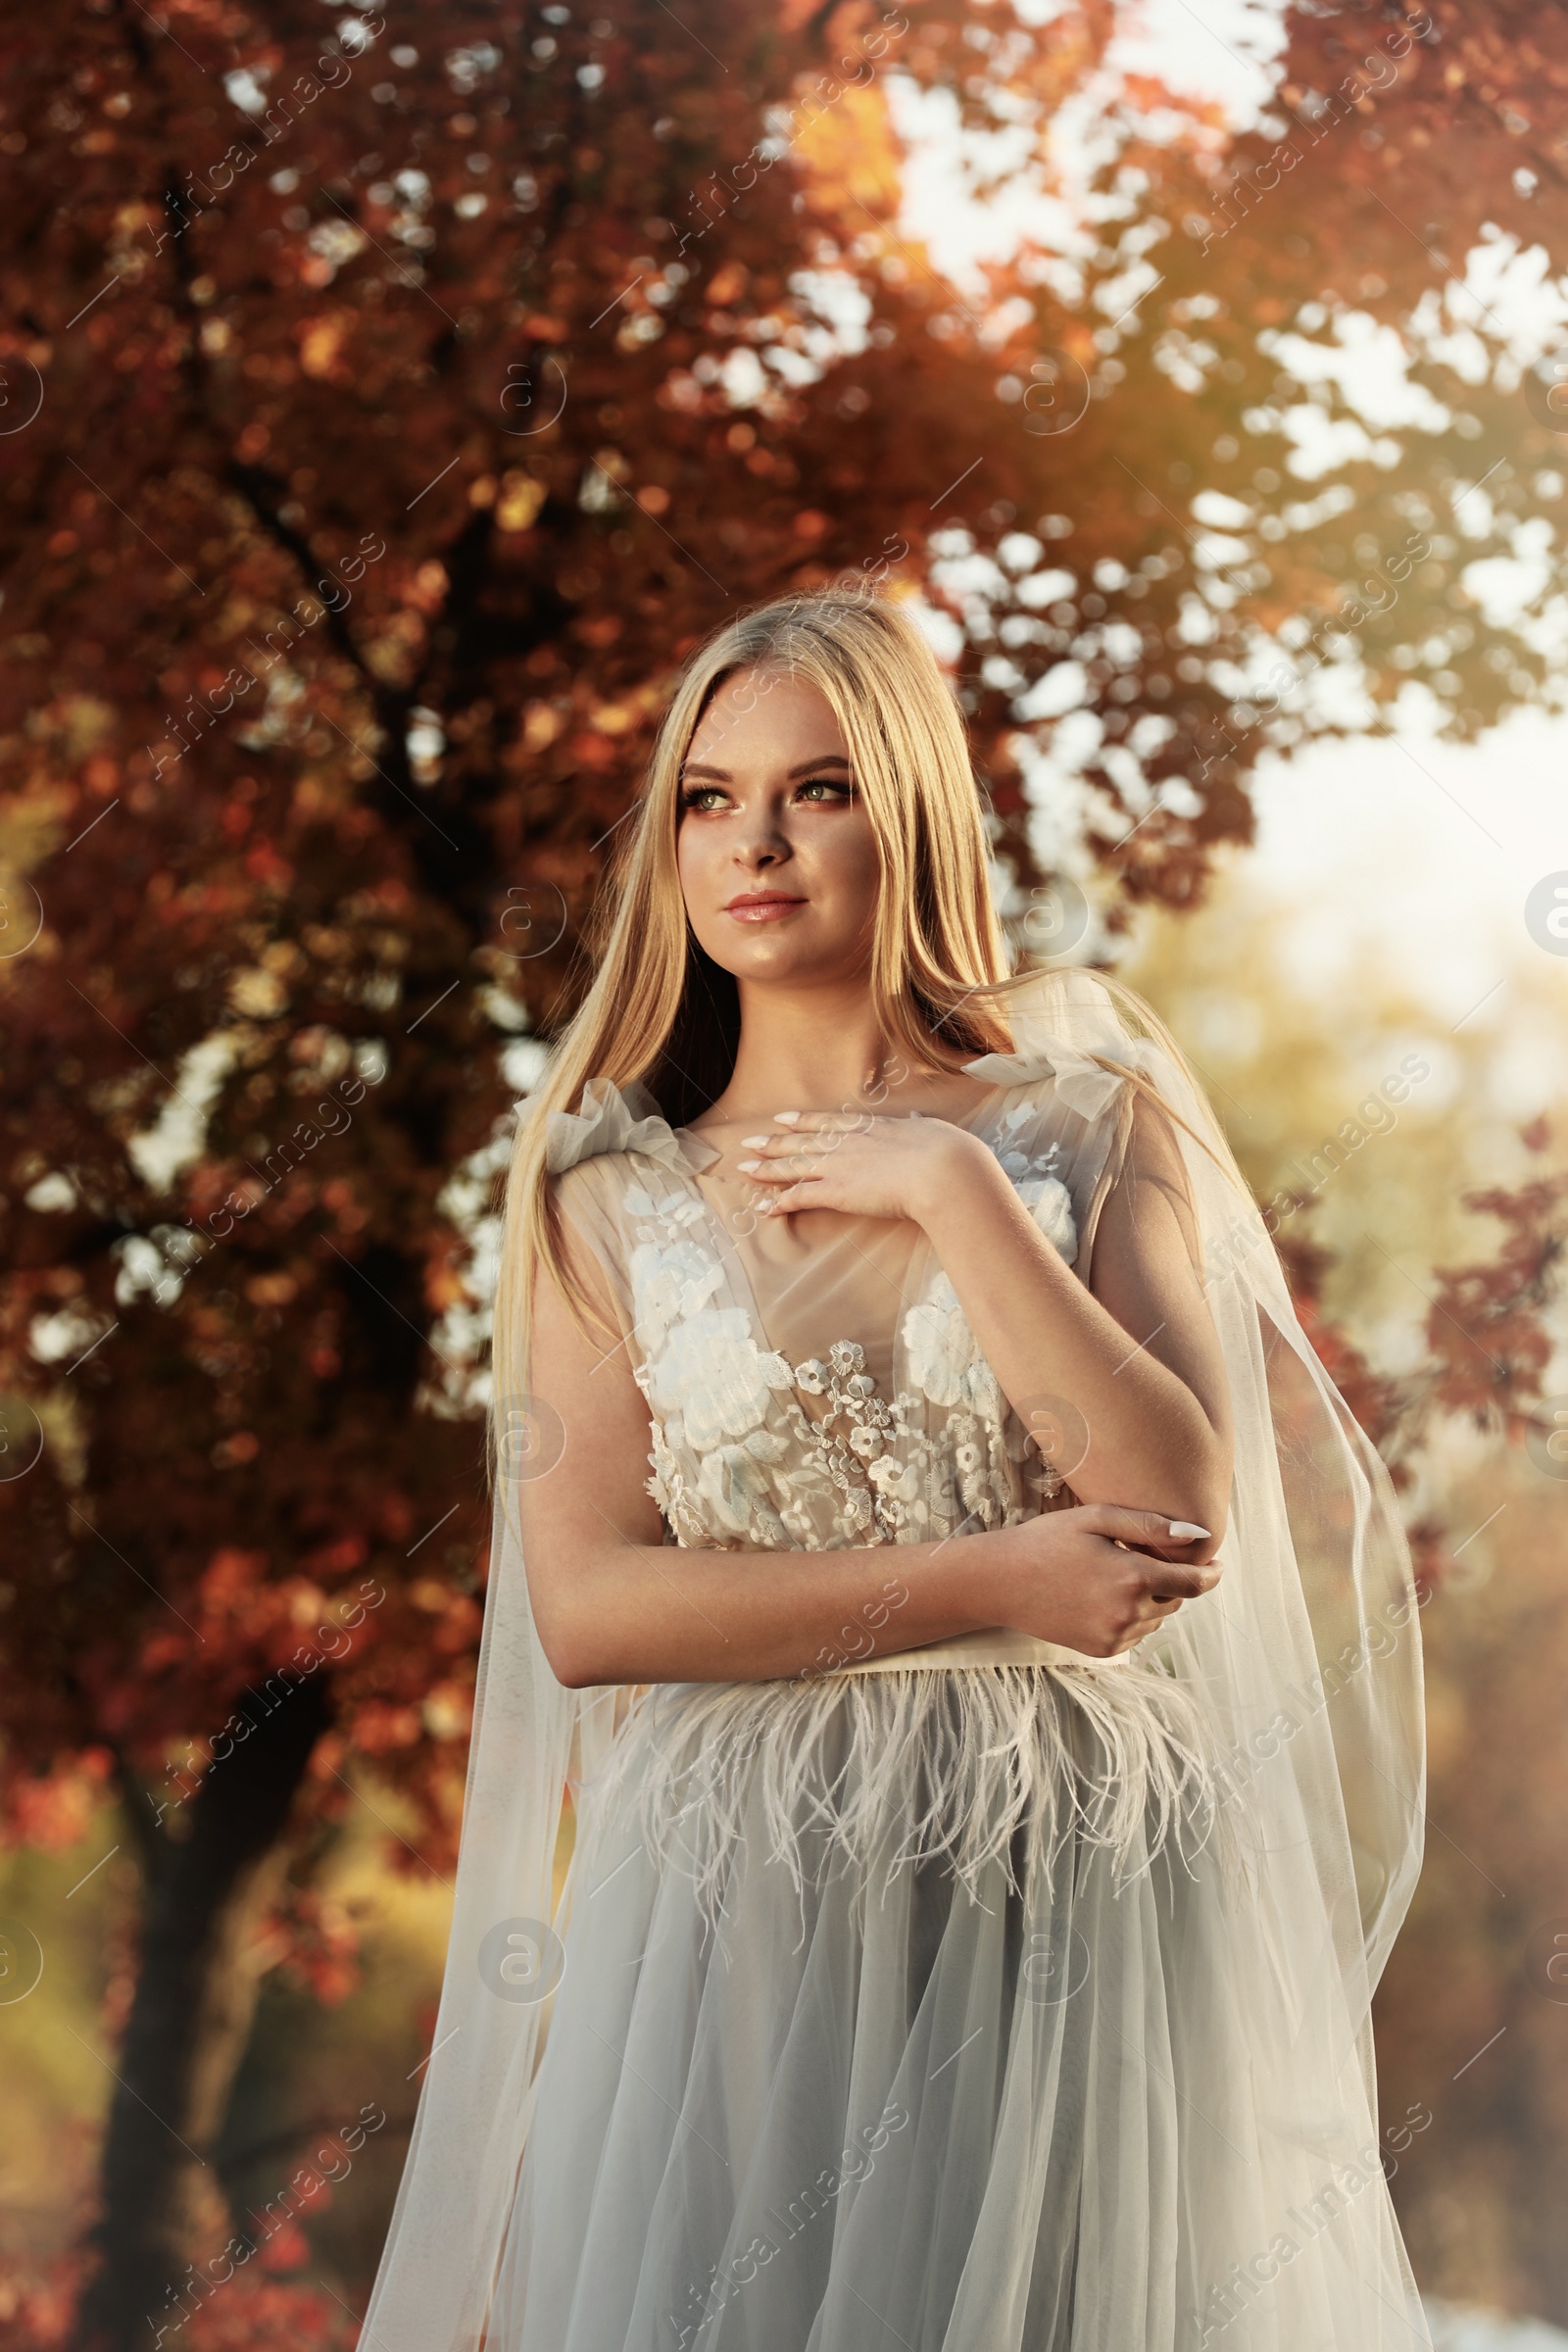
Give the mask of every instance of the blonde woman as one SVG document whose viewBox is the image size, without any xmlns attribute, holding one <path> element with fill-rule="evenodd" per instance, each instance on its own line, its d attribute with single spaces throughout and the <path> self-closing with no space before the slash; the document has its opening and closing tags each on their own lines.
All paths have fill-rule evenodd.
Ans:
<svg viewBox="0 0 1568 2352">
<path fill-rule="evenodd" d="M 1419 1637 L 1408 1561 L 1386 1477 L 1299 1330 L 1266 1234 L 1190 1070 L 1147 1007 L 1088 971 L 1010 972 L 988 875 L 984 813 L 950 687 L 922 638 L 891 604 L 833 595 L 783 601 L 731 624 L 694 659 L 673 700 L 612 893 L 596 976 L 519 1127 L 508 1188 L 495 1337 L 496 1533 L 453 1943 L 420 2113 L 365 2339 L 395 2352 L 1176 2352 L 1210 2345 L 1376 2352 L 1427 2341 L 1390 2202 L 1372 2083 L 1367 2006 L 1420 1859 Z"/>
</svg>

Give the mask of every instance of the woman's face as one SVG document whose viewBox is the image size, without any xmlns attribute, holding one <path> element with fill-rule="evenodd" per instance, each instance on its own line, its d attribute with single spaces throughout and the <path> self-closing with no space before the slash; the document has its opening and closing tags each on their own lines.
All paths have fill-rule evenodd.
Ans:
<svg viewBox="0 0 1568 2352">
<path fill-rule="evenodd" d="M 677 859 L 687 912 L 696 938 L 719 965 L 745 981 L 808 983 L 856 976 L 867 968 L 880 872 L 873 833 L 854 781 L 843 734 L 827 701 L 812 685 L 783 670 L 749 668 L 733 674 L 716 693 L 692 738 L 680 784 Z"/>
</svg>

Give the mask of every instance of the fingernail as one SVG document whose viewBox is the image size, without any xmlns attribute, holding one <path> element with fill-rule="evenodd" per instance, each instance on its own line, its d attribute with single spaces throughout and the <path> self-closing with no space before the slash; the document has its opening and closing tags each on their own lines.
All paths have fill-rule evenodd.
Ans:
<svg viewBox="0 0 1568 2352">
<path fill-rule="evenodd" d="M 753 1149 L 764 1147 L 770 1139 L 766 1136 L 755 1135 L 740 1139 L 742 1148 Z"/>
<path fill-rule="evenodd" d="M 755 1172 L 763 1164 L 760 1160 L 754 1158 L 747 1158 L 737 1163 L 740 1172 L 750 1173 Z"/>
<path fill-rule="evenodd" d="M 1178 1521 L 1174 1521 L 1169 1524 L 1168 1534 L 1171 1541 L 1186 1542 L 1209 1539 L 1210 1531 L 1195 1523 Z"/>
<path fill-rule="evenodd" d="M 783 1110 L 774 1114 L 776 1120 L 786 1124 L 795 1124 L 802 1114 L 797 1110 Z"/>
</svg>

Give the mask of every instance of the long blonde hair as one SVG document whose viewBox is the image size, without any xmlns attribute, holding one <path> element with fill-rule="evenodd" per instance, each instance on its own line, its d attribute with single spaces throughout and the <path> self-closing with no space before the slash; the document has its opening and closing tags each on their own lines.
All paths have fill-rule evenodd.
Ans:
<svg viewBox="0 0 1568 2352">
<path fill-rule="evenodd" d="M 719 685 L 739 670 L 792 674 L 817 688 L 840 723 L 881 868 L 867 982 L 882 1037 L 915 1068 L 951 1069 L 954 1055 L 1012 1051 L 1002 999 L 1035 975 L 1011 970 L 992 893 L 982 800 L 953 690 L 927 641 L 896 606 L 872 595 L 832 590 L 785 597 L 729 622 L 693 656 L 678 685 L 653 750 L 646 785 L 589 932 L 597 970 L 519 1120 L 506 1185 L 493 1337 L 489 1455 L 496 1478 L 507 1417 L 526 1412 L 528 1332 L 535 1271 L 554 1278 L 585 1330 L 604 1321 L 566 1256 L 545 1166 L 550 1113 L 576 1109 L 588 1079 L 646 1083 L 671 1125 L 686 1126 L 722 1093 L 732 1071 L 740 1023 L 735 980 L 700 949 L 687 923 L 676 857 L 679 782 L 693 734 Z M 1106 981 L 1117 1001 L 1175 1054 L 1174 1042 L 1133 992 Z"/>
</svg>

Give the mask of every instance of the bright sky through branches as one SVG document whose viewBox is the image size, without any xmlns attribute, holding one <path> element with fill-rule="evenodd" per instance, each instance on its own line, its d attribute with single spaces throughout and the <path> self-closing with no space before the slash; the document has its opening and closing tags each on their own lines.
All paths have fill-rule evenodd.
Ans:
<svg viewBox="0 0 1568 2352">
<path fill-rule="evenodd" d="M 1252 859 L 1262 888 L 1302 907 L 1293 935 L 1299 968 L 1328 970 L 1377 941 L 1390 948 L 1411 987 L 1452 1021 L 1517 957 L 1540 956 L 1523 927 L 1523 900 L 1542 875 L 1568 867 L 1568 719 L 1533 711 L 1472 746 L 1433 742 L 1418 694 L 1404 698 L 1394 736 L 1311 747 L 1290 761 L 1264 759 L 1252 782 L 1260 828 Z M 1029 168 L 1031 126 L 1003 123 L 988 137 L 959 141 L 944 92 L 894 91 L 900 128 L 912 150 L 905 187 L 904 225 L 958 286 L 980 288 L 984 265 L 1010 257 L 1026 241 L 1070 256 L 1084 235 L 1070 203 L 1039 187 Z M 1114 40 L 1096 95 L 1107 98 L 1122 77 L 1147 76 L 1215 108 L 1231 129 L 1250 129 L 1267 110 L 1278 70 L 1282 9 L 1264 0 L 1148 0 L 1139 20 Z M 1422 319 L 1434 339 L 1463 337 L 1483 312 L 1519 357 L 1532 357 L 1568 328 L 1568 294 L 1548 273 L 1544 253 L 1501 243 L 1475 249 L 1440 318 Z M 1369 428 L 1442 429 L 1430 394 L 1407 379 L 1394 334 L 1352 312 L 1340 324 L 1341 352 L 1293 338 L 1289 360 L 1300 377 L 1330 372 Z M 1094 118 L 1078 103 L 1054 127 L 1054 152 L 1070 182 L 1097 148 Z M 1320 432 L 1299 451 L 1299 469 L 1327 475 L 1344 460 L 1327 421 L 1310 415 Z M 1515 566 L 1505 562 L 1488 567 L 1504 602 Z"/>
</svg>

